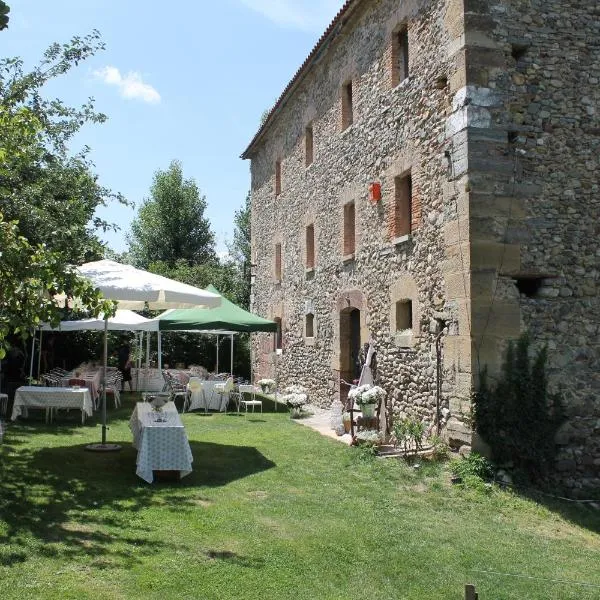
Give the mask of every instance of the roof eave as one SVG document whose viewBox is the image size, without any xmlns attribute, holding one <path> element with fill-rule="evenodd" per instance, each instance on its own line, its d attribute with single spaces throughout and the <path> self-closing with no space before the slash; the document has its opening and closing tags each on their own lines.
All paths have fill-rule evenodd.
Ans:
<svg viewBox="0 0 600 600">
<path fill-rule="evenodd" d="M 363 0 L 347 0 L 334 18 L 294 76 L 288 84 L 272 108 L 264 122 L 259 129 L 244 152 L 240 155 L 242 159 L 248 159 L 252 157 L 253 152 L 269 127 L 311 69 L 321 58 L 328 45 L 337 37 L 354 10 Z"/>
</svg>

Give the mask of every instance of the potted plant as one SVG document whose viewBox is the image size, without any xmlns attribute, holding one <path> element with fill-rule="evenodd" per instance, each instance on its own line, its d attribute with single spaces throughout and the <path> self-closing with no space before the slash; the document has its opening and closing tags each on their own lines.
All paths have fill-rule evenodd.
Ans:
<svg viewBox="0 0 600 600">
<path fill-rule="evenodd" d="M 260 387 L 262 391 L 264 394 L 268 394 L 272 392 L 275 388 L 275 380 L 265 378 L 260 380 L 257 383 Z"/>
<path fill-rule="evenodd" d="M 381 444 L 382 438 L 380 431 L 369 429 L 365 429 L 359 431 L 355 434 L 354 441 L 356 445 L 363 446 L 373 449 L 373 450 Z"/>
<path fill-rule="evenodd" d="M 293 385 L 286 388 L 285 387 L 284 394 L 281 399 L 290 409 L 290 418 L 300 418 L 302 415 L 304 406 L 308 401 L 308 393 L 306 389 L 299 385 Z"/>
<path fill-rule="evenodd" d="M 353 400 L 355 404 L 359 406 L 364 417 L 373 417 L 375 408 L 376 405 L 385 398 L 386 394 L 385 390 L 378 386 L 374 386 L 370 384 L 367 384 L 350 390 L 349 394 L 349 398 Z"/>
<path fill-rule="evenodd" d="M 351 415 L 349 412 L 345 411 L 342 415 L 342 420 L 344 428 L 344 432 L 346 433 L 350 433 L 351 429 Z"/>
</svg>

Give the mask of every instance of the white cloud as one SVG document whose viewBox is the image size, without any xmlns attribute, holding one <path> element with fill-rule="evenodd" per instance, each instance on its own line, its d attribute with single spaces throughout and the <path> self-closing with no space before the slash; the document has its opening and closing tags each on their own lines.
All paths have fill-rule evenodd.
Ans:
<svg viewBox="0 0 600 600">
<path fill-rule="evenodd" d="M 131 99 L 138 99 L 148 103 L 155 104 L 161 102 L 161 96 L 155 88 L 144 82 L 139 72 L 131 71 L 124 75 L 121 74 L 118 68 L 111 66 L 107 66 L 94 72 L 95 76 L 106 84 L 118 87 L 121 95 L 126 98 Z"/>
<path fill-rule="evenodd" d="M 258 12 L 279 25 L 317 33 L 323 32 L 344 3 L 343 0 L 239 0 L 245 5 Z"/>
</svg>

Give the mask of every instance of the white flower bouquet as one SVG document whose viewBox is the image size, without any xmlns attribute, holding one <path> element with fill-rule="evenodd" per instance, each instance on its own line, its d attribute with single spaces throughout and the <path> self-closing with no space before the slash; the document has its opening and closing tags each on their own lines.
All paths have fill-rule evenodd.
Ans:
<svg viewBox="0 0 600 600">
<path fill-rule="evenodd" d="M 380 445 L 382 438 L 382 434 L 378 431 L 369 429 L 365 429 L 357 432 L 355 436 L 355 440 L 357 444 L 362 445 L 374 447 Z"/>
<path fill-rule="evenodd" d="M 372 404 L 378 404 L 380 400 L 385 399 L 386 393 L 384 389 L 378 386 L 374 386 L 370 384 L 367 384 L 362 386 L 357 387 L 350 390 L 348 395 L 349 399 L 353 400 L 358 406 L 362 406 Z"/>
<path fill-rule="evenodd" d="M 276 384 L 274 380 L 266 378 L 258 380 L 256 385 L 259 385 L 264 393 L 269 393 L 275 390 Z"/>
<path fill-rule="evenodd" d="M 285 388 L 284 393 L 281 399 L 290 409 L 292 418 L 295 418 L 301 416 L 304 405 L 308 403 L 308 392 L 303 386 L 297 385 L 292 385 Z"/>
</svg>

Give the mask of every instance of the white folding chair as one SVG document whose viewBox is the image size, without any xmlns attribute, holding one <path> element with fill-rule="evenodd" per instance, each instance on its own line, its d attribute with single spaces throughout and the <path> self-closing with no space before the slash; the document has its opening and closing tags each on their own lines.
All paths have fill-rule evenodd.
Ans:
<svg viewBox="0 0 600 600">
<path fill-rule="evenodd" d="M 254 412 L 256 406 L 260 406 L 261 414 L 263 411 L 263 405 L 262 400 L 257 400 L 255 394 L 255 389 L 253 385 L 239 385 L 240 399 L 240 405 L 245 408 L 245 413 L 247 414 L 249 405 L 252 407 L 252 412 Z M 250 399 L 244 399 L 244 394 L 250 394 Z M 238 411 L 239 413 L 239 406 Z"/>
<path fill-rule="evenodd" d="M 214 389 L 215 393 L 219 395 L 220 400 L 219 405 L 219 410 L 221 411 L 224 405 L 224 397 L 227 396 L 227 402 L 229 402 L 230 395 L 234 388 L 234 382 L 233 377 L 229 377 L 224 383 L 219 383 L 215 384 Z"/>
<path fill-rule="evenodd" d="M 185 412 L 186 408 L 191 409 L 193 403 L 192 400 L 193 396 L 197 394 L 204 396 L 203 384 L 199 379 L 195 377 L 191 377 L 188 383 L 187 388 L 190 393 L 188 398 L 183 408 L 183 412 Z M 204 397 L 204 403 L 205 413 L 208 412 L 208 404 Z"/>
</svg>

